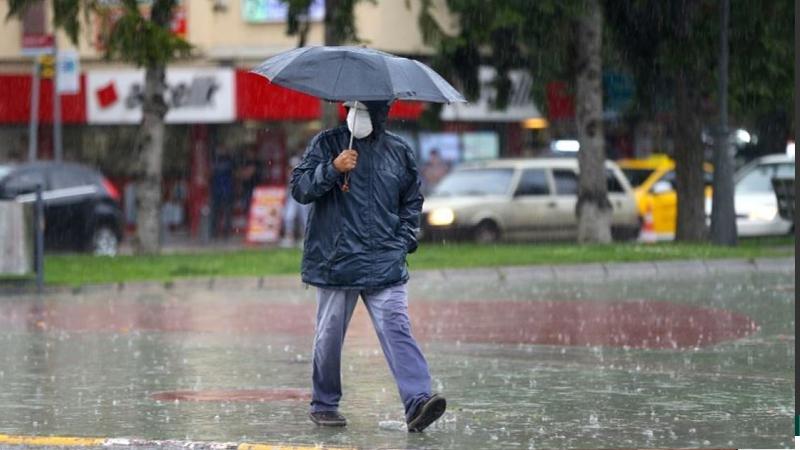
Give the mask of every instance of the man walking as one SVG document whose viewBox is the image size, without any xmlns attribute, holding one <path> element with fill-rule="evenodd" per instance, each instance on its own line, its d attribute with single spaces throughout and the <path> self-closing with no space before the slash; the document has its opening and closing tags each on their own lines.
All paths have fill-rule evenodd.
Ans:
<svg viewBox="0 0 800 450">
<path fill-rule="evenodd" d="M 338 411 L 341 392 L 340 363 L 345 333 L 359 296 L 364 300 L 404 406 L 408 431 L 421 431 L 442 416 L 446 408 L 445 398 L 431 392 L 431 381 L 427 363 L 411 333 L 408 312 L 406 255 L 416 250 L 417 244 L 415 236 L 423 200 L 420 190 L 420 179 L 412 150 L 401 138 L 384 130 L 390 105 L 386 101 L 348 103 L 347 125 L 321 132 L 312 140 L 301 163 L 292 172 L 292 195 L 299 203 L 312 205 L 307 224 L 302 265 L 302 280 L 317 288 L 317 312 L 313 356 L 313 385 L 310 417 L 313 422 L 325 426 L 345 426 L 347 421 Z M 354 138 L 352 148 L 347 148 L 352 133 Z"/>
</svg>

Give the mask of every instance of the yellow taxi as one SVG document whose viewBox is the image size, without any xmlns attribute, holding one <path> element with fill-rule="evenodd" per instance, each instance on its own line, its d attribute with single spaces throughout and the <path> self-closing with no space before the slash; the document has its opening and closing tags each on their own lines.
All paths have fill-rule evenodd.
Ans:
<svg viewBox="0 0 800 450">
<path fill-rule="evenodd" d="M 668 240 L 674 238 L 676 228 L 677 208 L 677 196 L 675 188 L 675 161 L 666 155 L 655 154 L 647 158 L 641 159 L 623 159 L 616 162 L 634 188 L 634 194 L 640 216 L 644 221 L 649 211 L 651 213 L 653 222 L 652 230 L 658 240 Z M 704 164 L 704 176 L 706 188 L 705 193 L 707 198 L 711 198 L 712 170 L 711 164 Z"/>
</svg>

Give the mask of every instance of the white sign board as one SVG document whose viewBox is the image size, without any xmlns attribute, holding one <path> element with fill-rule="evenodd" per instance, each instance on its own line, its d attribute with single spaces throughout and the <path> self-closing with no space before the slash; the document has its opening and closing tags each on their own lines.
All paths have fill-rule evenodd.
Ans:
<svg viewBox="0 0 800 450">
<path fill-rule="evenodd" d="M 167 89 L 165 93 L 165 99 L 169 107 L 166 117 L 166 123 L 223 123 L 235 121 L 235 79 L 233 70 L 224 68 L 192 69 L 168 69 L 166 75 Z M 144 70 L 119 70 L 117 71 L 92 71 L 87 74 L 86 98 L 88 123 L 99 124 L 130 124 L 142 122 L 142 102 L 144 90 Z"/>
<path fill-rule="evenodd" d="M 288 2 L 280 0 L 242 0 L 241 5 L 242 19 L 246 22 L 255 23 L 284 22 L 287 20 L 288 12 Z M 325 0 L 312 0 L 309 7 L 307 20 L 313 22 L 318 22 L 323 20 L 325 15 Z"/>
<path fill-rule="evenodd" d="M 56 89 L 59 94 L 77 94 L 80 90 L 80 73 L 79 56 L 77 52 L 72 50 L 59 50 L 56 60 L 57 70 Z"/>
<path fill-rule="evenodd" d="M 517 70 L 510 71 L 509 76 L 512 84 L 507 107 L 503 110 L 494 109 L 492 105 L 496 97 L 496 91 L 492 85 L 496 75 L 495 69 L 484 66 L 479 69 L 479 81 L 481 85 L 480 97 L 477 101 L 468 103 L 452 103 L 443 107 L 440 117 L 442 121 L 498 122 L 520 122 L 530 118 L 538 118 L 543 116 L 530 97 L 532 82 L 530 75 L 523 71 Z"/>
</svg>

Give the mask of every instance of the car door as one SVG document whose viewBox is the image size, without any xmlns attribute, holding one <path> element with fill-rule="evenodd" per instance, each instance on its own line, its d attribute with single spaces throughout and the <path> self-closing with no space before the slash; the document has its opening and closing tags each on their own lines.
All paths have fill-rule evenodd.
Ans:
<svg viewBox="0 0 800 450">
<path fill-rule="evenodd" d="M 662 235 L 674 235 L 676 229 L 677 217 L 677 197 L 675 185 L 676 178 L 674 169 L 665 172 L 655 181 L 650 189 L 652 200 L 653 209 L 652 213 L 653 217 L 653 228 L 656 233 Z"/>
<path fill-rule="evenodd" d="M 631 217 L 635 217 L 635 203 L 632 203 L 630 195 L 623 186 L 618 174 L 614 172 L 611 168 L 606 168 L 607 194 L 612 207 L 612 225 L 631 224 Z"/>
<path fill-rule="evenodd" d="M 559 227 L 550 234 L 551 238 L 566 239 L 572 239 L 577 238 L 577 226 L 576 209 L 578 189 L 578 176 L 576 171 L 568 168 L 554 168 L 552 171 L 553 182 L 555 190 L 555 206 L 551 209 L 553 222 Z"/>
<path fill-rule="evenodd" d="M 509 227 L 509 232 L 521 237 L 533 239 L 547 238 L 551 233 L 558 230 L 558 223 L 553 218 L 551 213 L 555 208 L 557 204 L 552 192 L 550 176 L 546 168 L 530 168 L 522 170 L 518 183 L 513 195 L 511 210 L 511 223 Z"/>
<path fill-rule="evenodd" d="M 84 171 L 79 168 L 68 165 L 55 165 L 50 167 L 49 174 L 51 188 L 47 193 L 47 213 L 52 222 L 52 238 L 55 245 L 66 248 L 78 248 L 83 245 L 87 237 L 90 216 L 94 199 L 97 193 L 97 188 L 87 177 Z"/>
</svg>

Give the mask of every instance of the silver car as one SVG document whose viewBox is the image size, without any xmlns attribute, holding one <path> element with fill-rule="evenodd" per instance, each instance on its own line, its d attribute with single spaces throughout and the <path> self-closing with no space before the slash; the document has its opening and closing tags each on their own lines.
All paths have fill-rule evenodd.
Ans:
<svg viewBox="0 0 800 450">
<path fill-rule="evenodd" d="M 424 202 L 421 229 L 422 238 L 443 239 L 470 238 L 480 242 L 493 242 L 501 239 L 514 240 L 573 240 L 577 238 L 576 208 L 578 187 L 578 161 L 574 158 L 551 158 L 547 159 L 507 159 L 463 164 L 446 176 Z M 609 199 L 613 207 L 612 234 L 617 239 L 632 239 L 638 236 L 640 224 L 633 192 L 626 178 L 616 164 L 606 161 L 606 174 Z"/>
</svg>

